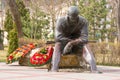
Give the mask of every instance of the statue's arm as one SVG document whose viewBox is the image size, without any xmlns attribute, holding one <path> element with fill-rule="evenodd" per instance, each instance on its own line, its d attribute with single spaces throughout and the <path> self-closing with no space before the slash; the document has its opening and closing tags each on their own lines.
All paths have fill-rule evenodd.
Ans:
<svg viewBox="0 0 120 80">
<path fill-rule="evenodd" d="M 69 43 L 73 45 L 79 44 L 79 43 L 83 44 L 88 42 L 88 22 L 84 23 L 84 24 L 81 30 L 79 31 L 81 32 L 80 35 L 81 33 L 80 37 L 76 38 L 78 39 L 73 40 L 72 39 Z"/>
<path fill-rule="evenodd" d="M 63 25 L 62 21 L 63 23 L 62 19 L 58 19 L 60 20 L 57 20 L 57 22 L 55 30 L 55 41 L 58 42 L 65 42 L 63 41 L 67 42 L 68 40 L 68 42 L 72 39 L 70 39 L 67 37 L 66 36 L 64 31 L 66 30 L 63 30 L 63 26 L 62 23 Z"/>
</svg>

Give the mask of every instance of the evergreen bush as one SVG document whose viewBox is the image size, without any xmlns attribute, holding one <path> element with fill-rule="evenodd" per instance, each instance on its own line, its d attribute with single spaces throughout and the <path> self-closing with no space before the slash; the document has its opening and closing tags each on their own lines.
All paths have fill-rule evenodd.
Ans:
<svg viewBox="0 0 120 80">
<path fill-rule="evenodd" d="M 8 34 L 7 38 L 9 41 L 9 33 L 13 28 L 13 19 L 11 14 L 9 10 L 7 10 L 5 19 L 4 26 L 6 32 L 7 30 Z"/>
<path fill-rule="evenodd" d="M 18 36 L 17 38 L 18 33 L 17 33 L 16 29 L 12 29 L 9 34 L 9 43 L 8 54 L 11 54 L 14 50 L 18 48 Z"/>
</svg>

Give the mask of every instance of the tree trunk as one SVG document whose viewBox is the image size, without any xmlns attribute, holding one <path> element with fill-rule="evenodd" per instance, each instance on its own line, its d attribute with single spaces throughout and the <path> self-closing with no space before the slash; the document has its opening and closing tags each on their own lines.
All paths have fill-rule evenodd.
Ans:
<svg viewBox="0 0 120 80">
<path fill-rule="evenodd" d="M 3 43 L 0 43 L 0 50 L 4 50 L 4 48 Z"/>
<path fill-rule="evenodd" d="M 0 50 L 4 50 L 3 39 L 3 32 L 4 31 L 0 30 Z"/>
<path fill-rule="evenodd" d="M 17 5 L 15 1 L 16 0 L 6 0 L 8 5 L 9 5 L 11 12 L 14 18 L 14 20 L 16 24 L 18 33 L 18 37 L 22 37 L 23 36 L 22 27 L 21 19 L 20 18 L 20 14 L 18 10 Z"/>
<path fill-rule="evenodd" d="M 120 0 L 118 0 L 118 40 L 120 43 Z"/>
</svg>

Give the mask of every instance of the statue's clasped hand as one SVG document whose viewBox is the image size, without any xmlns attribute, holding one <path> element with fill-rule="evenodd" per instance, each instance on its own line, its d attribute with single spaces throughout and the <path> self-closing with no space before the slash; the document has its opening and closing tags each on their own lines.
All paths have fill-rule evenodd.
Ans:
<svg viewBox="0 0 120 80">
<path fill-rule="evenodd" d="M 73 46 L 71 42 L 68 42 L 66 46 L 65 46 L 63 51 L 63 55 L 68 54 L 70 53 Z"/>
<path fill-rule="evenodd" d="M 74 45 L 79 45 L 77 44 L 81 43 L 81 39 L 76 39 L 74 40 L 73 40 L 67 43 L 68 44 L 64 47 L 63 54 L 63 55 L 68 54 L 71 52 L 72 48 Z"/>
</svg>

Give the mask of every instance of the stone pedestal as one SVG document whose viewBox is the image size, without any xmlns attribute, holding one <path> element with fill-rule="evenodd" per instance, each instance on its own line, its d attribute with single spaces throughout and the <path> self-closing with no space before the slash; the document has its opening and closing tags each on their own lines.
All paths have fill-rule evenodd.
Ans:
<svg viewBox="0 0 120 80">
<path fill-rule="evenodd" d="M 23 57 L 21 57 L 19 61 L 19 65 L 24 66 L 29 66 L 30 57 L 30 53 L 29 53 Z"/>
<path fill-rule="evenodd" d="M 61 56 L 61 58 L 59 66 L 61 68 L 79 68 L 80 66 L 80 58 L 82 62 L 82 58 L 80 57 L 78 61 L 78 56 L 76 55 L 63 55 L 65 56 Z M 29 61 L 30 59 L 29 54 L 28 54 L 24 57 L 23 57 L 19 60 L 19 64 L 22 66 L 31 66 L 29 65 Z M 38 68 L 49 68 L 50 67 L 50 63 L 48 64 L 47 64 L 43 66 L 38 66 Z"/>
<path fill-rule="evenodd" d="M 78 59 L 78 56 L 76 55 L 63 55 L 65 56 L 61 56 L 61 58 L 59 66 L 61 68 L 69 68 L 80 67 L 80 64 L 78 63 L 80 63 Z"/>
</svg>

